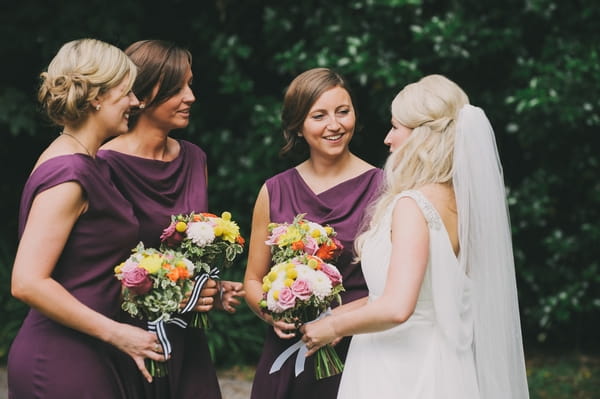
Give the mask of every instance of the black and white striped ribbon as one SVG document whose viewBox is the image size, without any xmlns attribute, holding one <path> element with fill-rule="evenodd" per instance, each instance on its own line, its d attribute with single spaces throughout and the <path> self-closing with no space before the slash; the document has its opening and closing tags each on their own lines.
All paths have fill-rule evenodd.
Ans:
<svg viewBox="0 0 600 399">
<path fill-rule="evenodd" d="M 166 324 L 174 324 L 182 328 L 186 328 L 188 324 L 186 321 L 178 317 L 173 317 L 166 321 L 162 318 L 152 321 L 148 321 L 148 331 L 156 333 L 164 354 L 167 356 L 172 352 L 172 347 L 167 335 L 165 327 Z M 195 306 L 200 296 L 200 292 L 208 280 L 209 279 L 219 279 L 219 269 L 215 267 L 208 273 L 203 273 L 198 275 L 194 278 L 195 282 L 189 300 L 184 308 L 179 311 L 181 313 L 185 313 L 191 311 Z"/>
<path fill-rule="evenodd" d="M 168 324 L 174 324 L 182 328 L 186 328 L 188 323 L 184 320 L 177 317 L 173 317 L 166 321 L 162 318 L 152 321 L 148 321 L 148 331 L 156 333 L 164 354 L 166 356 L 170 355 L 172 348 L 171 344 L 167 336 L 165 325 Z"/>
<path fill-rule="evenodd" d="M 217 267 L 213 267 L 208 273 L 204 273 L 196 275 L 194 279 L 195 283 L 186 306 L 179 311 L 181 313 L 185 313 L 191 311 L 195 307 L 198 300 L 200 296 L 200 293 L 209 278 L 214 280 L 219 279 L 219 270 Z"/>
</svg>

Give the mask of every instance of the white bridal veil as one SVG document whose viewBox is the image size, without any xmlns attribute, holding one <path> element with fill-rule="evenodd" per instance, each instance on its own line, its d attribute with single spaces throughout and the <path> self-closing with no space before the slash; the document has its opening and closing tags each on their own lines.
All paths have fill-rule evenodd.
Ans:
<svg viewBox="0 0 600 399">
<path fill-rule="evenodd" d="M 526 376 L 522 341 L 510 227 L 503 176 L 492 127 L 482 109 L 466 104 L 458 114 L 454 154 L 454 173 L 453 180 L 456 197 L 459 221 L 460 259 L 461 265 L 473 281 L 474 337 L 474 347 L 478 381 L 482 399 L 521 399 L 529 397 Z"/>
</svg>

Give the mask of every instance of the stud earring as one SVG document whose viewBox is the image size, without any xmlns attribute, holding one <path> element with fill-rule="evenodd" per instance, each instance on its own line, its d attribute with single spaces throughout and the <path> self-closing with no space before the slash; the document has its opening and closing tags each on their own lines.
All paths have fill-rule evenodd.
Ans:
<svg viewBox="0 0 600 399">
<path fill-rule="evenodd" d="M 145 103 L 141 102 L 140 101 L 139 108 L 140 109 L 142 110 L 145 109 Z"/>
<path fill-rule="evenodd" d="M 98 103 L 95 107 L 96 111 L 100 111 L 101 107 L 100 103 L 99 105 Z"/>
</svg>

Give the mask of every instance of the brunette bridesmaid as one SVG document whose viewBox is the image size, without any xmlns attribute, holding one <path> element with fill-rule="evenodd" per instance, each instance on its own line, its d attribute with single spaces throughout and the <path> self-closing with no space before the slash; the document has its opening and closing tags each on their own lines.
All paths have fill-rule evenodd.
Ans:
<svg viewBox="0 0 600 399">
<path fill-rule="evenodd" d="M 265 243 L 268 235 L 267 226 L 270 222 L 291 223 L 297 214 L 304 213 L 307 220 L 331 225 L 345 248 L 336 263 L 343 276 L 345 290 L 342 294 L 343 303 L 366 299 L 367 289 L 360 265 L 353 262 L 353 241 L 360 225 L 365 208 L 378 190 L 382 177 L 381 171 L 353 154 L 348 148 L 356 127 L 356 114 L 348 85 L 340 75 L 330 69 L 316 68 L 302 73 L 293 80 L 285 94 L 282 112 L 282 122 L 286 143 L 282 150 L 284 154 L 308 149 L 309 157 L 304 162 L 267 180 L 260 190 L 254 209 L 247 270 L 245 277 L 246 301 L 256 314 L 273 328 L 268 329 L 252 388 L 252 399 L 336 398 L 340 379 L 338 375 L 319 380 L 315 380 L 313 357 L 306 359 L 305 370 L 296 377 L 294 368 L 295 356 L 288 359 L 277 372 L 269 373 L 275 359 L 286 349 L 299 340 L 294 325 L 275 320 L 260 311 L 258 304 L 262 296 L 262 280 L 271 266 L 270 249 Z M 341 359 L 345 359 L 350 337 L 342 340 L 336 347 Z"/>
</svg>

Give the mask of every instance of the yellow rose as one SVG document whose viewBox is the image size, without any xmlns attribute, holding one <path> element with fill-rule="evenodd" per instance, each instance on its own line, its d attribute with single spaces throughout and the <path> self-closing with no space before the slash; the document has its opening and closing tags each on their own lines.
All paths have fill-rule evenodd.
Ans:
<svg viewBox="0 0 600 399">
<path fill-rule="evenodd" d="M 143 258 L 140 262 L 139 266 L 146 269 L 149 274 L 156 274 L 160 269 L 163 261 L 162 257 L 158 254 L 153 254 Z"/>
</svg>

